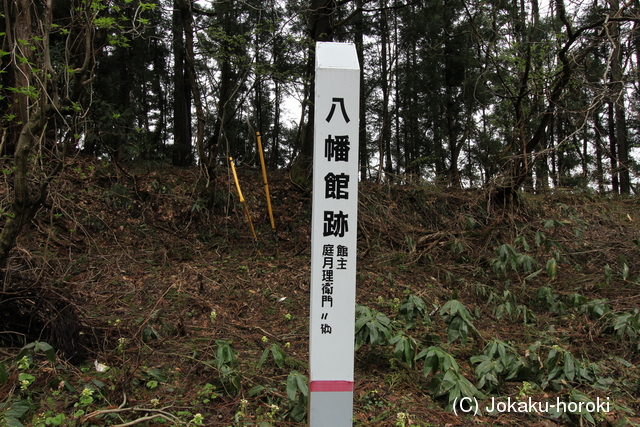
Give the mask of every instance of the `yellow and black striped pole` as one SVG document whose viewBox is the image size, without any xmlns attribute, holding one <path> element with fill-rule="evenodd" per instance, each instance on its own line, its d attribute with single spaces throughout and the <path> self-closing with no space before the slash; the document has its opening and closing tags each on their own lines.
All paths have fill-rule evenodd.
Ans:
<svg viewBox="0 0 640 427">
<path fill-rule="evenodd" d="M 234 161 L 232 157 L 229 157 L 229 160 L 235 183 L 239 198 L 240 201 L 244 208 L 251 232 L 254 239 L 254 243 L 256 247 L 257 254 L 261 256 L 258 246 L 258 241 L 249 210 L 245 199 L 242 193 L 240 185 L 236 171 Z"/>
<path fill-rule="evenodd" d="M 258 145 L 258 150 L 260 158 L 264 185 L 271 228 L 272 230 L 273 236 L 275 243 L 276 257 L 279 256 L 279 245 L 277 233 L 272 207 L 266 167 L 265 163 L 263 150 L 260 132 L 256 132 L 257 143 Z"/>
</svg>

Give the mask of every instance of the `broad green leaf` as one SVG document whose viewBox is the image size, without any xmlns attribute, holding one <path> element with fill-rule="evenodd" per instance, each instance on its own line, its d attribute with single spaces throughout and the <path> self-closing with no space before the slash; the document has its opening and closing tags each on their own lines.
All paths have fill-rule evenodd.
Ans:
<svg viewBox="0 0 640 427">
<path fill-rule="evenodd" d="M 159 369 L 157 368 L 152 368 L 146 371 L 146 373 L 150 376 L 156 380 L 161 383 L 166 383 L 168 380 L 168 376 Z M 100 388 L 105 386 L 104 385 L 103 383 L 99 383 L 101 384 Z"/>
<path fill-rule="evenodd" d="M 24 427 L 24 425 L 18 420 L 23 416 L 29 411 L 30 407 L 29 403 L 24 400 L 15 400 L 10 403 L 9 409 L 3 414 L 7 422 L 7 427 Z"/>
<path fill-rule="evenodd" d="M 253 387 L 249 390 L 248 395 L 249 397 L 253 397 L 258 395 L 263 391 L 267 389 L 265 387 L 261 385 L 258 385 Z"/>
<path fill-rule="evenodd" d="M 296 371 L 292 371 L 287 378 L 286 388 L 288 397 L 290 401 L 295 401 L 298 390 L 304 396 L 308 396 L 308 388 L 307 381 L 305 376 Z"/>
<path fill-rule="evenodd" d="M 575 377 L 576 373 L 576 369 L 573 356 L 568 352 L 567 352 L 565 353 L 564 354 L 564 374 L 566 378 L 570 381 L 573 381 Z"/>
<path fill-rule="evenodd" d="M 262 353 L 261 357 L 257 365 L 257 368 L 260 368 L 266 361 L 268 357 L 270 348 L 266 348 Z"/>
<path fill-rule="evenodd" d="M 276 364 L 279 368 L 283 368 L 284 366 L 284 362 L 286 358 L 286 355 L 280 346 L 275 343 L 271 345 L 271 352 L 273 356 L 274 360 Z"/>
</svg>

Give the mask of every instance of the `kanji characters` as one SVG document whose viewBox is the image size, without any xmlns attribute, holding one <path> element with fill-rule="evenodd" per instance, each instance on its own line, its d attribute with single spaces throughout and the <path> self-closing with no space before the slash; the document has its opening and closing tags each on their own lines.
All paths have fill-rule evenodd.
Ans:
<svg viewBox="0 0 640 427">
<path fill-rule="evenodd" d="M 349 158 L 350 145 L 349 136 L 347 135 L 336 135 L 334 139 L 330 134 L 325 141 L 325 154 L 324 154 L 328 161 L 334 160 L 337 162 L 348 162 Z"/>
<path fill-rule="evenodd" d="M 340 199 L 349 199 L 349 194 L 347 190 L 349 182 L 349 175 L 342 173 L 337 175 L 333 173 L 328 173 L 325 177 L 325 198 Z"/>
<path fill-rule="evenodd" d="M 330 111 L 326 119 L 327 122 L 331 122 L 332 119 L 335 111 L 336 105 L 336 103 L 340 103 L 341 111 L 346 123 L 348 123 L 350 120 L 347 114 L 344 102 L 344 98 L 332 98 L 332 103 Z"/>
<path fill-rule="evenodd" d="M 324 211 L 324 221 L 323 234 L 325 237 L 331 235 L 339 237 L 343 237 L 348 230 L 348 222 L 347 224 L 348 215 L 341 211 L 337 212 L 331 211 Z"/>
</svg>

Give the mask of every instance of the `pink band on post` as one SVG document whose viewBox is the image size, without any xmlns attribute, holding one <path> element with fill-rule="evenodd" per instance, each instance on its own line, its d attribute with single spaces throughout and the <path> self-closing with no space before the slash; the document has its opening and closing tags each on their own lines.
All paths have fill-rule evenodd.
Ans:
<svg viewBox="0 0 640 427">
<path fill-rule="evenodd" d="M 309 388 L 311 392 L 354 392 L 354 383 L 350 381 L 311 381 Z"/>
</svg>

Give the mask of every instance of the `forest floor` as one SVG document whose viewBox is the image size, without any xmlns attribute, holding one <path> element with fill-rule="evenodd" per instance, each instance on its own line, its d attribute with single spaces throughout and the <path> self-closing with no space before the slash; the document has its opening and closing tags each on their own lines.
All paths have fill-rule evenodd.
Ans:
<svg viewBox="0 0 640 427">
<path fill-rule="evenodd" d="M 51 187 L 51 202 L 19 238 L 0 290 L 0 425 L 16 426 L 183 425 L 232 426 L 304 425 L 306 415 L 311 199 L 296 187 L 284 172 L 271 175 L 270 182 L 279 246 L 277 254 L 267 212 L 259 170 L 240 166 L 239 177 L 260 239 L 256 248 L 230 176 L 225 174 L 208 183 L 196 169 L 126 167 L 77 158 Z M 477 426 L 638 425 L 640 410 L 640 200 L 561 191 L 546 195 L 521 194 L 509 207 L 492 202 L 487 191 L 450 189 L 415 184 L 393 185 L 364 182 L 360 184 L 357 292 L 359 330 L 355 363 L 354 426 Z M 477 414 L 462 413 L 460 397 L 477 398 Z M 502 412 L 488 411 L 496 401 Z"/>
</svg>

